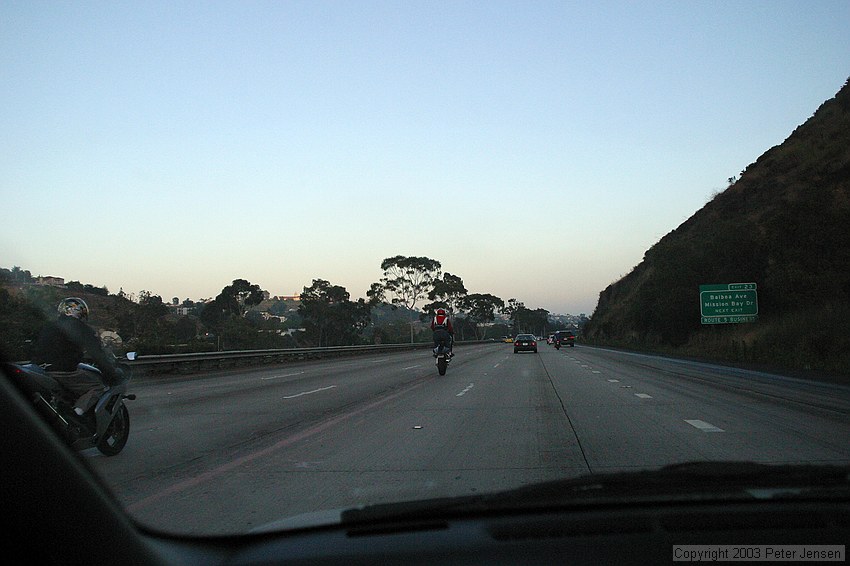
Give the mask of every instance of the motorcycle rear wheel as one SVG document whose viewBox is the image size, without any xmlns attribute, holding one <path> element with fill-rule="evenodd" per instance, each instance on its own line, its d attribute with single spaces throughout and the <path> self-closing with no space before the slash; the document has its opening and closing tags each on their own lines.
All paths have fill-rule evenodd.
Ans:
<svg viewBox="0 0 850 566">
<path fill-rule="evenodd" d="M 100 452 L 107 456 L 113 456 L 119 453 L 123 449 L 127 442 L 129 436 L 130 426 L 129 413 L 125 405 L 122 404 L 120 410 L 116 414 L 108 426 L 103 436 L 97 443 L 97 447 Z"/>
<path fill-rule="evenodd" d="M 447 360 L 443 357 L 439 358 L 438 357 L 437 363 L 438 373 L 442 376 L 446 374 L 447 364 Z"/>
</svg>

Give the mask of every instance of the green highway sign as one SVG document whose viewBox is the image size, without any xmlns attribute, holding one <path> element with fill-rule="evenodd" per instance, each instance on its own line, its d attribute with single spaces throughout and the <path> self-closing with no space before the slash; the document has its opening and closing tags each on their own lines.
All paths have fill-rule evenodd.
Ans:
<svg viewBox="0 0 850 566">
<path fill-rule="evenodd" d="M 734 283 L 725 284 L 700 285 L 700 304 L 702 324 L 724 324 L 757 321 L 758 313 L 757 288 L 756 283 Z"/>
</svg>

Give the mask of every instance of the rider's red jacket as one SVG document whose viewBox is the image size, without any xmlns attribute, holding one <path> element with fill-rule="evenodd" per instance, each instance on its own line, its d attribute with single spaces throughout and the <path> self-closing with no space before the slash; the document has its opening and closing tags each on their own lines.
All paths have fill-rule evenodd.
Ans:
<svg viewBox="0 0 850 566">
<path fill-rule="evenodd" d="M 453 328 L 451 320 L 448 315 L 436 315 L 432 321 L 431 328 L 432 332 L 438 328 L 444 328 L 451 334 L 453 334 Z"/>
</svg>

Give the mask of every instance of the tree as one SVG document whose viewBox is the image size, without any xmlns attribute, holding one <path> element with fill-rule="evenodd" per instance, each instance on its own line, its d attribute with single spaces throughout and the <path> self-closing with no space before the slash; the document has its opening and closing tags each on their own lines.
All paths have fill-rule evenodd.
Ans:
<svg viewBox="0 0 850 566">
<path fill-rule="evenodd" d="M 538 334 L 542 336 L 548 334 L 549 320 L 549 311 L 541 308 L 539 308 L 532 311 L 530 310 L 527 312 L 526 327 L 528 331 L 534 334 Z"/>
<path fill-rule="evenodd" d="M 371 303 L 385 302 L 388 296 L 392 305 L 404 307 L 413 312 L 419 301 L 427 297 L 434 287 L 435 283 L 441 276 L 441 265 L 439 261 L 424 257 L 408 257 L 399 255 L 384 260 L 381 265 L 383 275 L 378 283 L 372 285 L 368 294 Z M 411 344 L 414 340 L 414 317 L 410 319 L 410 330 Z"/>
<path fill-rule="evenodd" d="M 286 316 L 289 310 L 289 308 L 285 301 L 278 299 L 273 301 L 269 307 L 268 310 L 269 313 L 276 316 Z"/>
<path fill-rule="evenodd" d="M 242 319 L 250 307 L 260 303 L 264 298 L 264 294 L 258 285 L 254 285 L 243 279 L 237 279 L 227 286 L 223 288 L 221 293 L 213 300 L 206 304 L 200 314 L 200 319 L 205 326 L 218 334 L 221 341 L 229 329 L 228 337 L 234 338 L 240 334 L 239 343 L 243 343 L 247 340 L 240 335 L 244 332 L 244 325 L 227 325 L 230 320 L 236 318 Z"/>
<path fill-rule="evenodd" d="M 118 294 L 114 295 L 114 300 L 106 302 L 103 306 L 102 311 L 106 318 L 113 322 L 109 326 L 117 332 L 125 342 L 137 337 L 138 309 L 138 305 L 135 301 L 135 295 L 125 293 L 122 288 Z"/>
<path fill-rule="evenodd" d="M 195 321 L 188 316 L 182 316 L 176 321 L 174 328 L 174 336 L 177 343 L 187 343 L 195 339 L 197 335 L 197 325 Z"/>
<path fill-rule="evenodd" d="M 139 293 L 139 302 L 135 308 L 133 329 L 135 338 L 137 339 L 138 349 L 146 353 L 164 353 L 169 337 L 173 337 L 173 327 L 163 319 L 168 313 L 168 308 L 163 302 L 161 297 L 144 290 Z"/>
<path fill-rule="evenodd" d="M 501 312 L 509 318 L 509 319 L 515 323 L 517 315 L 517 312 L 521 309 L 525 309 L 525 305 L 521 302 L 514 298 L 511 298 L 502 308 Z"/>
<path fill-rule="evenodd" d="M 436 307 L 445 305 L 449 310 L 456 313 L 460 311 L 460 305 L 463 298 L 468 294 L 461 278 L 446 272 L 441 279 L 435 279 L 432 290 L 428 294 L 429 299 L 436 302 L 425 306 L 425 310 L 429 311 Z"/>
<path fill-rule="evenodd" d="M 47 323 L 50 318 L 35 303 L 10 293 L 6 288 L 0 287 L 0 322 L 3 332 L 0 336 L 0 352 L 10 360 L 29 360 L 31 345 L 38 335 L 43 325 Z"/>
<path fill-rule="evenodd" d="M 507 315 L 512 322 L 513 331 L 516 333 L 532 333 L 537 334 L 539 331 L 545 333 L 548 326 L 548 320 L 549 312 L 544 309 L 539 308 L 534 310 L 528 309 L 523 303 L 512 298 L 502 310 L 503 313 Z"/>
<path fill-rule="evenodd" d="M 247 311 L 251 306 L 259 304 L 264 298 L 263 292 L 258 285 L 254 285 L 243 279 L 238 279 L 233 281 L 231 285 L 225 287 L 216 299 L 217 300 L 221 299 L 220 305 L 230 313 L 237 316 L 243 317 Z"/>
<path fill-rule="evenodd" d="M 476 331 L 478 339 L 483 339 L 484 333 L 481 329 L 481 325 L 495 321 L 495 313 L 505 307 L 504 301 L 498 297 L 490 294 L 468 294 L 460 300 L 460 309 L 466 312 L 467 318 L 473 322 L 476 326 Z"/>
<path fill-rule="evenodd" d="M 369 322 L 370 305 L 362 299 L 355 302 L 349 300 L 349 294 L 343 286 L 331 285 L 327 280 L 315 279 L 311 286 L 303 289 L 299 310 L 308 339 L 319 346 L 349 345 L 355 342 L 359 333 Z"/>
<path fill-rule="evenodd" d="M 102 296 L 108 296 L 109 294 L 107 287 L 96 287 L 90 284 L 83 284 L 78 281 L 70 281 L 65 284 L 67 290 L 80 294 L 87 293 Z"/>
<path fill-rule="evenodd" d="M 10 276 L 11 280 L 14 284 L 19 285 L 27 283 L 32 283 L 34 280 L 32 276 L 30 271 L 24 270 L 18 266 L 14 266 L 10 272 Z"/>
</svg>

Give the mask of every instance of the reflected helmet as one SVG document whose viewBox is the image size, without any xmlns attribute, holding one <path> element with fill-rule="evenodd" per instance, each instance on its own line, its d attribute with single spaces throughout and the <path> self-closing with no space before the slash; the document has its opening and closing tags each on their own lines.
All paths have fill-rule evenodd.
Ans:
<svg viewBox="0 0 850 566">
<path fill-rule="evenodd" d="M 89 313 L 89 309 L 86 303 L 83 299 L 75 297 L 70 297 L 62 300 L 59 304 L 57 308 L 59 315 L 64 316 L 68 316 L 82 320 L 87 320 Z"/>
</svg>

